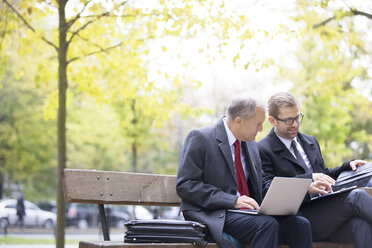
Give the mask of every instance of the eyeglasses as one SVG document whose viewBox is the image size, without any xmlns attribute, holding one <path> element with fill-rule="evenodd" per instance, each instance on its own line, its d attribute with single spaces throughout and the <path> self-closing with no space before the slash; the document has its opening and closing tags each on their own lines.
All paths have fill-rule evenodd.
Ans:
<svg viewBox="0 0 372 248">
<path fill-rule="evenodd" d="M 298 124 L 299 123 L 303 120 L 303 116 L 305 116 L 301 113 L 294 118 L 281 119 L 277 117 L 273 116 L 276 119 L 283 122 L 287 125 L 292 125 L 294 122 L 295 120 Z"/>
</svg>

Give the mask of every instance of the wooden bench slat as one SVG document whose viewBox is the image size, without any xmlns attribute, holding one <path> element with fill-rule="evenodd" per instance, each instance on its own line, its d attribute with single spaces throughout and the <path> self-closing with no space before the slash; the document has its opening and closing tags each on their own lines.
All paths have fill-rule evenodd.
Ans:
<svg viewBox="0 0 372 248">
<path fill-rule="evenodd" d="M 134 173 L 128 173 L 105 171 L 65 169 L 64 174 L 64 194 L 66 202 L 106 204 L 140 205 L 167 206 L 179 206 L 180 200 L 175 190 L 176 180 L 176 176 Z"/>
<path fill-rule="evenodd" d="M 151 246 L 152 247 L 178 248 L 195 248 L 199 247 L 214 248 L 219 248 L 215 243 L 211 243 L 205 246 L 199 246 L 188 243 L 153 243 L 149 244 L 141 243 L 143 244 L 126 243 L 114 241 L 99 241 L 95 242 L 81 241 L 79 244 L 79 248 L 143 248 Z M 318 242 L 313 242 L 313 248 L 354 248 L 354 245 L 350 244 L 349 245 L 332 243 Z M 288 246 L 284 245 L 279 245 L 278 248 L 288 248 Z M 250 248 L 247 245 L 246 248 Z"/>
<path fill-rule="evenodd" d="M 218 248 L 218 247 L 215 243 L 206 245 L 204 246 L 199 246 L 188 243 L 146 243 L 138 244 L 130 243 L 126 243 L 111 241 L 89 242 L 85 241 L 81 241 L 80 243 L 79 241 L 79 248 L 143 248 L 151 246 L 152 247 L 156 247 L 177 248 L 195 248 L 199 247 L 214 248 Z"/>
</svg>

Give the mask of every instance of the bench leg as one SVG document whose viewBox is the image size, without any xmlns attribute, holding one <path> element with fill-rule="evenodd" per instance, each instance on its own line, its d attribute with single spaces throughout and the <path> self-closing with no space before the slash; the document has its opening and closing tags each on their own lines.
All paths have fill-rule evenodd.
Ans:
<svg viewBox="0 0 372 248">
<path fill-rule="evenodd" d="M 98 206 L 100 218 L 102 230 L 104 241 L 110 241 L 109 233 L 109 229 L 108 229 L 106 216 L 104 208 L 104 204 L 98 204 Z"/>
</svg>

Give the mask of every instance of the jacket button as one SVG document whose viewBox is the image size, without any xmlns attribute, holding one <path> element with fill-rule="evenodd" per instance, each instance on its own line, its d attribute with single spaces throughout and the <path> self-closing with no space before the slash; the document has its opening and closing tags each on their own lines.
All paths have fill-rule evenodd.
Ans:
<svg viewBox="0 0 372 248">
<path fill-rule="evenodd" d="M 223 218 L 224 216 L 224 214 L 220 214 L 219 217 L 219 218 Z"/>
</svg>

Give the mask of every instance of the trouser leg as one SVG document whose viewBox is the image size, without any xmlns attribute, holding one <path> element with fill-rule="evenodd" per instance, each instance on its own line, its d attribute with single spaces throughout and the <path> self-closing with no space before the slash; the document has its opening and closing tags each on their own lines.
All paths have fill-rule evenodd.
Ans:
<svg viewBox="0 0 372 248">
<path fill-rule="evenodd" d="M 357 189 L 350 192 L 347 197 L 347 203 L 345 207 L 345 211 L 349 210 L 350 212 L 351 210 L 351 215 L 354 217 L 358 217 L 367 221 L 372 225 L 372 198 L 365 190 Z"/>
<path fill-rule="evenodd" d="M 324 240 L 345 224 L 351 219 L 355 217 L 363 219 L 372 224 L 372 198 L 368 193 L 363 190 L 357 190 L 352 191 L 316 200 L 312 202 L 304 204 L 303 205 L 300 210 L 300 214 L 309 220 L 312 228 L 313 240 L 318 241 Z"/>
<path fill-rule="evenodd" d="M 371 177 L 367 184 L 366 183 L 365 187 L 372 187 L 372 177 Z"/>
<path fill-rule="evenodd" d="M 263 248 L 261 247 L 270 248 L 276 248 L 278 243 L 278 239 L 279 225 L 278 221 L 274 218 L 270 216 L 259 216 L 227 212 L 225 222 L 224 228 L 224 232 L 229 234 L 241 242 L 245 244 L 249 244 L 251 248 Z"/>
<path fill-rule="evenodd" d="M 327 240 L 333 242 L 347 244 L 354 244 L 356 248 L 372 247 L 372 225 L 368 222 L 362 219 L 358 218 L 352 218 L 343 226 L 331 235 Z"/>
<path fill-rule="evenodd" d="M 279 217 L 275 217 L 279 223 L 279 243 L 289 245 L 289 247 L 296 248 L 300 247 L 303 248 L 312 248 L 312 239 L 311 226 L 309 221 L 305 218 L 301 216 L 281 216 Z"/>
</svg>

